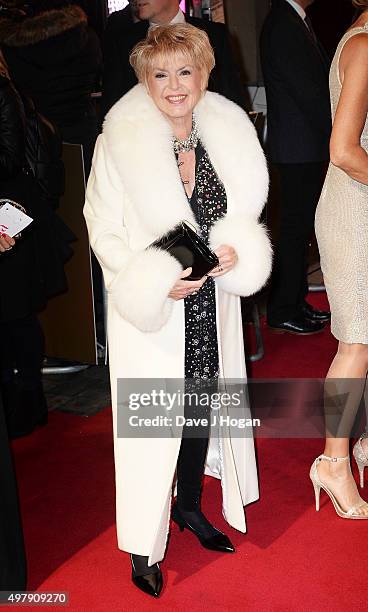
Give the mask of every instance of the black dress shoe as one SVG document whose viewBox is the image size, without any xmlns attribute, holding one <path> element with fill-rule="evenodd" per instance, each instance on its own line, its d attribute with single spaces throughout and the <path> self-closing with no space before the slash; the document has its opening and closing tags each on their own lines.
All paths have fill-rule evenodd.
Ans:
<svg viewBox="0 0 368 612">
<path fill-rule="evenodd" d="M 132 574 L 132 582 L 143 592 L 154 597 L 159 597 L 163 586 L 163 580 L 161 571 L 158 562 L 152 566 L 148 566 L 148 557 L 144 556 L 131 554 Z"/>
<path fill-rule="evenodd" d="M 179 510 L 177 504 L 174 504 L 172 511 L 172 519 L 179 527 L 181 532 L 186 528 L 196 535 L 202 546 L 210 550 L 213 550 L 219 552 L 235 552 L 235 549 L 230 540 L 227 536 L 212 526 L 208 521 L 199 508 L 194 511 L 185 511 Z"/>
<path fill-rule="evenodd" d="M 310 335 L 319 333 L 323 331 L 325 327 L 325 322 L 315 321 L 309 318 L 302 316 L 298 316 L 290 320 L 277 324 L 269 324 L 270 330 L 275 333 L 287 333 L 299 335 Z"/>
<path fill-rule="evenodd" d="M 326 322 L 330 320 L 331 318 L 331 313 L 327 311 L 323 311 L 316 309 L 313 308 L 309 303 L 305 302 L 302 305 L 302 314 L 306 317 L 314 321 L 321 322 Z"/>
</svg>

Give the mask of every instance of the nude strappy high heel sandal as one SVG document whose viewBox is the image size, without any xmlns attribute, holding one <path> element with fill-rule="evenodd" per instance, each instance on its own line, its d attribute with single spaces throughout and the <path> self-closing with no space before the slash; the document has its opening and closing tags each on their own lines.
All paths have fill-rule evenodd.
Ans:
<svg viewBox="0 0 368 612">
<path fill-rule="evenodd" d="M 364 468 L 368 466 L 368 457 L 361 444 L 362 440 L 368 437 L 368 432 L 364 432 L 356 443 L 353 448 L 353 455 L 357 464 L 359 472 L 360 478 L 360 487 L 363 488 L 364 486 Z"/>
<path fill-rule="evenodd" d="M 348 511 L 344 511 L 339 504 L 335 496 L 319 478 L 317 467 L 322 460 L 326 460 L 330 462 L 336 462 L 349 461 L 349 456 L 345 457 L 329 457 L 321 454 L 313 463 L 310 472 L 310 477 L 315 491 L 316 511 L 319 511 L 320 507 L 320 490 L 323 489 L 331 500 L 336 512 L 341 518 L 350 519 L 368 519 L 368 515 L 366 516 L 357 514 L 357 510 L 367 503 L 361 498 L 362 503 L 349 509 Z"/>
</svg>

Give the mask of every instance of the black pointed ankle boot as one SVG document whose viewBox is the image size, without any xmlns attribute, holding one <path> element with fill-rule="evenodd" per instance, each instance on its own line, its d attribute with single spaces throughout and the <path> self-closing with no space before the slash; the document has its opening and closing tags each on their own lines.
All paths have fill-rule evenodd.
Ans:
<svg viewBox="0 0 368 612">
<path fill-rule="evenodd" d="M 172 508 L 172 519 L 179 527 L 181 531 L 188 529 L 197 537 L 203 547 L 219 552 L 235 552 L 235 549 L 228 537 L 211 525 L 198 506 L 195 510 L 189 511 L 179 509 L 178 505 L 176 502 Z"/>
<path fill-rule="evenodd" d="M 139 555 L 131 554 L 132 574 L 132 582 L 143 592 L 154 597 L 159 597 L 163 586 L 163 580 L 161 571 L 158 563 L 151 566 L 148 565 L 148 557 Z"/>
</svg>

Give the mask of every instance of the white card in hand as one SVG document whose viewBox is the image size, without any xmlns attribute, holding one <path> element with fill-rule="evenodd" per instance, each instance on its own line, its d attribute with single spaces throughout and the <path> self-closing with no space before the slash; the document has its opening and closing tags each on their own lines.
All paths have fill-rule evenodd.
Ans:
<svg viewBox="0 0 368 612">
<path fill-rule="evenodd" d="M 13 206 L 9 203 L 5 203 L 0 209 L 0 233 L 6 234 L 11 237 L 15 236 L 26 228 L 30 223 L 34 220 L 19 209 Z"/>
</svg>

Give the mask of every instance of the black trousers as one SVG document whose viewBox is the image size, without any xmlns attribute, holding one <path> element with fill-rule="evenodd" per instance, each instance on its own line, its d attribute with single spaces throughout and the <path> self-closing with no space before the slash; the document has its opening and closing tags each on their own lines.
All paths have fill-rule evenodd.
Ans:
<svg viewBox="0 0 368 612">
<path fill-rule="evenodd" d="M 33 314 L 26 317 L 12 321 L 0 322 L 0 328 L 1 334 L 6 350 L 2 352 L 0 360 L 1 380 L 4 384 L 14 377 L 13 371 L 17 367 L 19 377 L 29 387 L 38 385 L 42 379 L 41 370 L 44 353 L 44 337 L 42 328 L 36 315 Z"/>
<path fill-rule="evenodd" d="M 5 349 L 0 356 L 0 382 L 5 412 L 9 427 L 15 430 L 29 427 L 43 417 L 47 411 L 47 406 L 42 385 L 42 375 L 41 371 L 44 353 L 44 338 L 43 331 L 36 315 L 32 314 L 26 317 L 12 321 L 0 322 L 0 330 Z M 17 374 L 13 375 L 16 367 Z"/>
<path fill-rule="evenodd" d="M 24 590 L 26 587 L 26 563 L 22 529 L 21 525 L 15 476 L 8 443 L 8 438 L 2 404 L 0 399 L 0 590 Z"/>
<path fill-rule="evenodd" d="M 274 169 L 279 178 L 281 203 L 279 236 L 274 255 L 274 266 L 271 281 L 271 286 L 267 308 L 267 318 L 269 324 L 278 324 L 291 319 L 300 314 L 300 308 L 308 292 L 307 271 L 307 255 L 308 243 L 314 229 L 315 212 L 323 185 L 326 169 L 326 162 L 299 164 L 275 164 Z"/>
<path fill-rule="evenodd" d="M 208 425 L 197 427 L 194 433 L 193 427 L 187 426 L 183 427 L 182 439 L 177 464 L 177 500 L 178 506 L 183 510 L 192 511 L 199 507 L 205 461 L 208 447 L 210 426 L 209 423 L 210 411 L 206 409 L 200 409 L 185 405 L 184 413 L 186 418 L 197 418 L 199 417 L 208 419 Z"/>
</svg>

